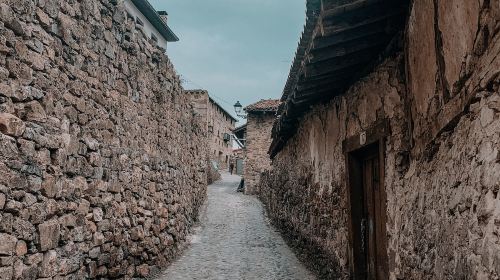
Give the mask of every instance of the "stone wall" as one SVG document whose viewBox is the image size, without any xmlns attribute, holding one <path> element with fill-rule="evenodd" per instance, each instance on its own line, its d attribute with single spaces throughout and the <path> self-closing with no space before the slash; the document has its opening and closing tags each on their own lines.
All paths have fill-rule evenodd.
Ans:
<svg viewBox="0 0 500 280">
<path fill-rule="evenodd" d="M 404 117 L 401 99 L 404 94 L 404 88 L 398 66 L 403 60 L 401 55 L 387 60 L 373 73 L 359 82 L 345 95 L 334 100 L 329 105 L 316 107 L 302 121 L 297 133 L 273 161 L 271 171 L 266 173 L 260 183 L 261 192 L 260 197 L 266 205 L 268 213 L 278 227 L 286 234 L 306 249 L 312 251 L 315 256 L 320 255 L 323 261 L 313 261 L 318 265 L 315 269 L 328 279 L 348 279 L 349 268 L 347 251 L 348 241 L 348 219 L 347 215 L 348 193 L 346 188 L 345 161 L 342 145 L 343 140 L 358 133 L 363 129 L 367 129 L 380 118 L 391 117 L 391 127 L 395 136 L 388 140 L 388 145 L 394 143 L 400 151 L 404 133 L 401 129 L 404 125 Z"/>
<path fill-rule="evenodd" d="M 356 83 L 343 95 L 325 105 L 315 106 L 302 120 L 296 134 L 272 162 L 272 170 L 266 173 L 260 183 L 261 195 L 271 218 L 295 244 L 314 253 L 313 264 L 326 279 L 349 279 L 348 192 L 343 141 L 371 128 L 383 120 L 387 120 L 390 128 L 385 144 L 385 189 L 387 196 L 387 230 L 389 269 L 390 279 L 497 279 L 500 275 L 500 242 L 498 238 L 500 227 L 500 110 L 499 71 L 500 67 L 499 12 L 498 1 L 479 1 L 480 6 L 475 9 L 464 7 L 478 2 L 431 1 L 415 1 L 410 17 L 406 51 L 390 56 L 370 74 Z M 470 43 L 460 45 L 469 35 L 469 28 L 476 28 Z M 435 30 L 440 34 L 443 45 L 435 44 Z M 426 52 L 436 53 L 442 58 L 432 60 Z M 477 20 L 475 27 L 468 26 Z"/>
<path fill-rule="evenodd" d="M 269 147 L 271 143 L 271 132 L 275 118 L 275 112 L 266 113 L 260 112 L 249 112 L 247 120 L 246 146 L 245 149 L 245 165 L 244 169 L 245 189 L 246 194 L 259 194 L 259 185 L 258 185 L 262 172 L 270 169 L 271 163 L 268 153 Z"/>
<path fill-rule="evenodd" d="M 198 210 L 206 197 L 206 152 L 203 143 L 203 133 L 182 90 L 179 79 L 163 50 L 153 47 L 132 19 L 128 19 L 119 1 L 97 0 L 76 1 L 68 0 L 1 0 L 0 8 L 0 179 L 0 279 L 28 279 L 47 278 L 66 279 L 146 277 L 155 267 L 167 265 L 181 250 L 190 227 L 197 220 Z"/>
<path fill-rule="evenodd" d="M 226 111 L 211 98 L 208 106 L 209 134 L 208 134 L 210 146 L 208 148 L 213 160 L 217 162 L 220 170 L 228 171 L 229 163 L 229 159 L 232 154 L 233 146 L 232 139 L 226 141 L 224 138 L 224 134 L 232 134 L 232 130 L 235 128 L 236 120 L 232 119 Z"/>
<path fill-rule="evenodd" d="M 232 154 L 233 147 L 232 140 L 226 141 L 224 139 L 224 133 L 231 134 L 235 127 L 236 121 L 218 104 L 210 97 L 208 91 L 204 90 L 185 90 L 189 97 L 197 114 L 199 114 L 204 122 L 209 144 L 207 148 L 209 153 L 210 159 L 216 162 L 220 170 L 227 171 L 229 166 L 229 159 Z"/>
</svg>

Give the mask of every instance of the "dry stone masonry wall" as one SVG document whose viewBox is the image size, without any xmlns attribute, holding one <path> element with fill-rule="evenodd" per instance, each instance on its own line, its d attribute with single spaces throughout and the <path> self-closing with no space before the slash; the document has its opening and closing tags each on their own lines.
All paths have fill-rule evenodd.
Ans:
<svg viewBox="0 0 500 280">
<path fill-rule="evenodd" d="M 272 162 L 273 167 L 260 182 L 261 196 L 273 221 L 299 245 L 313 251 L 316 256 L 321 255 L 322 259 L 314 259 L 319 271 L 329 279 L 349 279 L 349 206 L 343 141 L 368 129 L 383 120 L 387 120 L 390 128 L 385 145 L 385 189 L 387 196 L 387 250 L 390 279 L 498 279 L 500 275 L 500 242 L 498 237 L 500 229 L 500 104 L 499 82 L 500 56 L 499 22 L 500 8 L 498 1 L 426 1 L 414 1 L 409 21 L 407 51 L 389 57 L 370 74 L 353 85 L 345 94 L 326 105 L 315 106 L 302 120 L 296 134 Z M 436 33 L 440 34 L 443 46 L 435 45 Z"/>
<path fill-rule="evenodd" d="M 0 0 L 0 279 L 66 279 L 147 277 L 156 266 L 165 266 L 181 250 L 190 227 L 195 221 L 206 194 L 206 152 L 202 143 L 204 135 L 181 88 L 180 82 L 163 50 L 156 48 L 126 14 L 119 1 L 105 0 Z"/>
<path fill-rule="evenodd" d="M 271 166 L 271 162 L 267 153 L 271 142 L 271 132 L 275 117 L 275 112 L 264 113 L 260 112 L 249 112 L 247 122 L 247 133 L 245 155 L 246 158 L 244 175 L 245 181 L 245 194 L 259 194 L 259 182 L 262 172 L 269 170 Z"/>
</svg>

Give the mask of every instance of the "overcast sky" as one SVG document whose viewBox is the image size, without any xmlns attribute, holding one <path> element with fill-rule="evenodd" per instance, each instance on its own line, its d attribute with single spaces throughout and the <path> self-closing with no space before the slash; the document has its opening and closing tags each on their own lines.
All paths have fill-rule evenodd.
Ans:
<svg viewBox="0 0 500 280">
<path fill-rule="evenodd" d="M 157 10 L 166 10 L 169 15 L 168 24 L 181 41 L 169 44 L 167 53 L 184 81 L 184 88 L 189 89 L 202 88 L 208 90 L 215 100 L 230 112 L 234 112 L 233 105 L 238 100 L 245 106 L 262 99 L 280 98 L 305 20 L 305 0 L 149 0 Z"/>
</svg>

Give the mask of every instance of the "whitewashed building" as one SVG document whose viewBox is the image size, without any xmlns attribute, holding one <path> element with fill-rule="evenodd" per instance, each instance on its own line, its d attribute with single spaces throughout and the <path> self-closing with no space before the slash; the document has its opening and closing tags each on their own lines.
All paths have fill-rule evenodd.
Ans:
<svg viewBox="0 0 500 280">
<path fill-rule="evenodd" d="M 168 15 L 166 11 L 156 11 L 147 0 L 124 0 L 124 5 L 129 17 L 134 18 L 137 24 L 140 25 L 147 36 L 154 41 L 156 41 L 158 45 L 166 50 L 168 42 L 172 42 L 179 41 L 179 39 L 173 32 L 167 24 Z"/>
</svg>

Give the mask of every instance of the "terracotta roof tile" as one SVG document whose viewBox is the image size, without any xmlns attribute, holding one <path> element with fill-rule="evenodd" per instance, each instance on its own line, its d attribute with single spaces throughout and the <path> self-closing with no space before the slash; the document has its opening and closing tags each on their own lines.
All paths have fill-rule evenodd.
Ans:
<svg viewBox="0 0 500 280">
<path fill-rule="evenodd" d="M 247 112 L 276 112 L 281 102 L 280 100 L 268 99 L 266 100 L 262 100 L 248 106 L 243 109 Z"/>
</svg>

